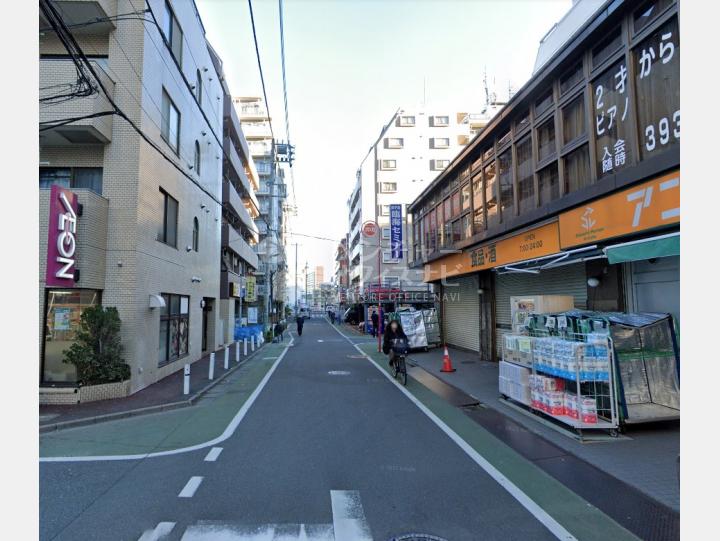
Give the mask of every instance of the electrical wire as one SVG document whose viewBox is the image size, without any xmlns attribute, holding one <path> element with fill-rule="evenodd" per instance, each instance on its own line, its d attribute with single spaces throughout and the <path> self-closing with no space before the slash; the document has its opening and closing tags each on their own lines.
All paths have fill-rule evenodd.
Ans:
<svg viewBox="0 0 720 541">
<path fill-rule="evenodd" d="M 283 4 L 283 0 L 278 0 L 279 14 L 280 36 L 281 64 L 283 87 L 284 104 L 286 135 L 289 147 L 291 143 L 289 117 L 288 108 L 287 85 L 286 71 L 285 52 Z M 291 185 L 293 197 L 293 206 L 295 210 L 297 208 L 296 203 L 295 188 L 294 173 L 292 167 L 292 161 L 289 160 L 289 164 L 291 181 Z"/>
<path fill-rule="evenodd" d="M 252 0 L 248 0 L 248 3 L 251 21 L 255 49 L 258 65 L 263 93 L 271 134 L 274 146 L 275 138 L 273 131 L 268 99 L 267 98 L 266 88 L 259 50 L 256 30 L 252 5 Z"/>
</svg>

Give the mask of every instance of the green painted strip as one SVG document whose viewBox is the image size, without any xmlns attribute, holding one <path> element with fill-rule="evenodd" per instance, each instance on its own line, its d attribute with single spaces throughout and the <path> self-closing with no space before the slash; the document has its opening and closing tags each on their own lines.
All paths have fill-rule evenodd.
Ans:
<svg viewBox="0 0 720 541">
<path fill-rule="evenodd" d="M 473 421 L 461 411 L 444 400 L 416 380 L 410 377 L 406 388 L 449 427 L 455 432 L 522 491 L 579 540 L 602 541 L 610 539 L 614 541 L 637 540 L 636 536 L 615 521 L 519 454 L 495 436 Z M 386 372 L 390 372 L 385 356 L 377 352 L 372 344 L 360 344 L 360 348 L 378 363 Z"/>
</svg>

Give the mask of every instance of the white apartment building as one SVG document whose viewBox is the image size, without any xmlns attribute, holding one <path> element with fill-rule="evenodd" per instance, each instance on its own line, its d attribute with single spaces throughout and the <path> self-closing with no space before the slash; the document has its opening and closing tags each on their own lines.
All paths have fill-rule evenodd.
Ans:
<svg viewBox="0 0 720 541">
<path fill-rule="evenodd" d="M 380 265 L 382 287 L 410 291 L 426 290 L 421 271 L 408 267 L 408 250 L 411 224 L 407 223 L 406 205 L 413 201 L 468 143 L 482 124 L 477 124 L 481 116 L 447 110 L 415 109 L 398 109 L 383 128 L 357 170 L 355 186 L 348 200 L 349 218 L 348 237 L 349 277 L 348 302 L 359 302 L 364 292 L 378 285 L 378 269 Z M 397 260 L 392 257 L 390 241 L 390 208 L 391 204 L 400 204 L 402 208 L 402 257 Z M 380 235 L 371 240 L 362 234 L 362 224 L 373 220 L 380 228 Z M 378 245 L 382 253 L 378 258 Z"/>
<path fill-rule="evenodd" d="M 127 121 L 116 115 L 90 117 L 113 109 L 104 93 L 97 88 L 59 100 L 56 93 L 78 88 L 78 70 L 46 16 L 40 16 L 40 113 L 39 197 L 40 201 L 39 338 L 41 346 L 39 374 L 42 402 L 77 402 L 77 376 L 73 366 L 62 362 L 63 352 L 73 342 L 83 308 L 98 304 L 116 307 L 120 316 L 124 360 L 130 365 L 131 379 L 124 386 L 123 394 L 134 393 L 198 359 L 228 339 L 217 309 L 219 297 L 223 186 L 223 91 L 194 1 L 152 0 L 142 3 L 158 21 L 159 27 L 139 19 L 114 23 L 113 17 L 136 10 L 130 1 L 82 2 L 57 0 L 53 3 L 114 102 L 157 148 L 153 148 Z M 56 225 L 69 211 L 59 210 L 64 196 L 73 205 L 75 216 L 72 268 L 67 273 L 57 268 L 56 237 L 69 234 Z M 72 27 L 91 20 L 98 23 Z"/>
</svg>

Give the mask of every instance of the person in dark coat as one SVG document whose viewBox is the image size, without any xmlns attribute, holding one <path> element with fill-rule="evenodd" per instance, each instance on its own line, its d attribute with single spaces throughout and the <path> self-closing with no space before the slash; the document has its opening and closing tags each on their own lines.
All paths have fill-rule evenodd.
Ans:
<svg viewBox="0 0 720 541">
<path fill-rule="evenodd" d="M 275 326 L 275 337 L 279 337 L 280 341 L 284 341 L 284 335 L 283 337 L 284 328 L 283 324 L 281 322 L 277 322 Z"/>
<path fill-rule="evenodd" d="M 372 336 L 375 337 L 378 335 L 379 331 L 379 317 L 376 311 L 373 311 L 371 315 L 372 329 Z"/>
<path fill-rule="evenodd" d="M 399 320 L 392 320 L 389 325 L 386 326 L 383 341 L 382 349 L 384 354 L 389 355 L 389 363 L 391 367 L 395 356 L 395 352 L 392 349 L 394 339 L 402 339 L 407 342 L 407 337 L 403 330 Z"/>
<path fill-rule="evenodd" d="M 299 314 L 296 318 L 297 330 L 298 335 L 301 336 L 302 334 L 304 322 L 304 316 Z"/>
</svg>

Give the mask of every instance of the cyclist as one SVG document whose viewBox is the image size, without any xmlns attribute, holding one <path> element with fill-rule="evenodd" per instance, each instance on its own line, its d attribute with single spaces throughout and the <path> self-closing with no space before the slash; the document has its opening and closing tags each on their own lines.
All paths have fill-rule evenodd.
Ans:
<svg viewBox="0 0 720 541">
<path fill-rule="evenodd" d="M 407 337 L 403 330 L 399 320 L 392 320 L 386 328 L 383 339 L 383 344 L 382 349 L 385 354 L 389 356 L 389 365 L 392 366 L 395 355 L 393 348 L 393 340 L 398 339 L 404 340 L 407 345 Z"/>
</svg>

